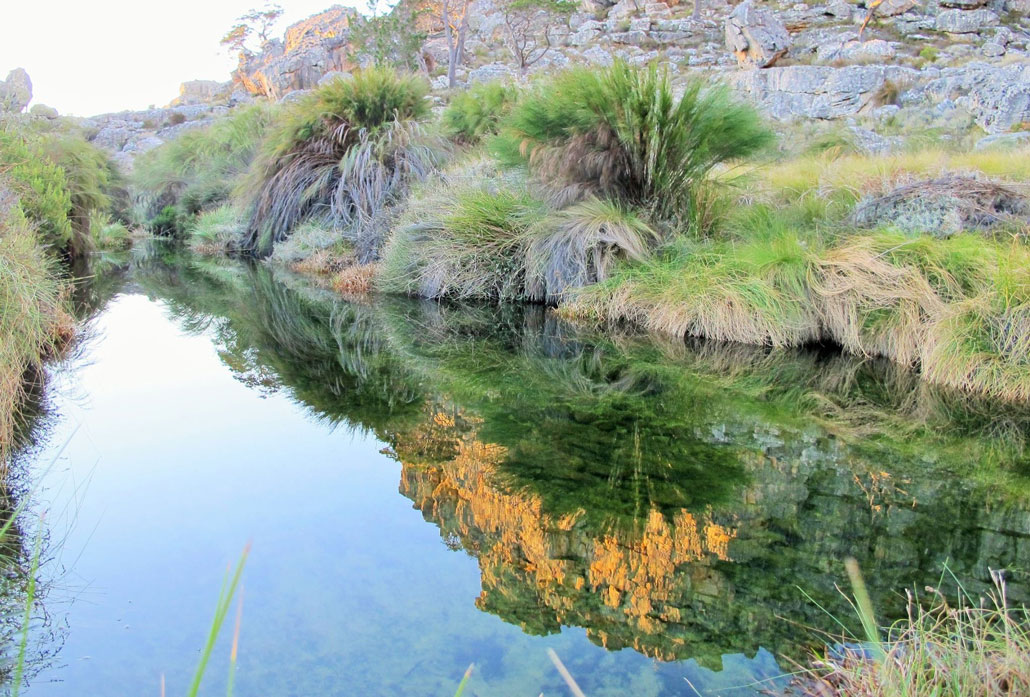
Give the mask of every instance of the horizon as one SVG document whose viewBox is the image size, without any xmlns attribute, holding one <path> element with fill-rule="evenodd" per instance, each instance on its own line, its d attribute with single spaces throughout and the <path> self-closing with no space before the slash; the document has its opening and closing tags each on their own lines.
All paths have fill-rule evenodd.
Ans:
<svg viewBox="0 0 1030 697">
<path fill-rule="evenodd" d="M 266 3 L 249 0 L 184 0 L 173 11 L 155 17 L 154 7 L 127 0 L 106 0 L 88 5 L 60 0 L 55 3 L 16 6 L 5 9 L 5 21 L 0 28 L 0 81 L 14 68 L 24 68 L 32 79 L 33 97 L 30 105 L 43 104 L 56 108 L 60 114 L 86 117 L 106 113 L 162 107 L 178 96 L 180 84 L 195 79 L 228 81 L 237 62 L 236 55 L 220 46 L 219 41 L 242 13 Z M 364 4 L 358 0 L 293 0 L 281 3 L 285 12 L 271 33 L 279 38 L 289 25 L 337 4 L 363 9 Z"/>
</svg>

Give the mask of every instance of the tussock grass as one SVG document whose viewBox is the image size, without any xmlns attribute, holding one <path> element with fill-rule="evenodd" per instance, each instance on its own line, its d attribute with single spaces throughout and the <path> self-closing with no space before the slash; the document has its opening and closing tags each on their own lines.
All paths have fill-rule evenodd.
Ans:
<svg viewBox="0 0 1030 697">
<path fill-rule="evenodd" d="M 651 330 L 679 335 L 779 346 L 799 345 L 819 338 L 819 320 L 812 298 L 811 278 L 816 259 L 796 235 L 780 233 L 747 243 L 725 243 L 684 241 L 651 262 L 622 269 L 608 282 L 583 289 L 562 311 L 566 316 L 602 320 L 627 320 Z"/>
<path fill-rule="evenodd" d="M 410 183 L 426 177 L 440 160 L 440 142 L 418 122 L 428 113 L 427 86 L 419 77 L 401 75 L 381 67 L 358 71 L 352 78 L 331 81 L 295 104 L 277 119 L 251 168 L 247 183 L 252 210 L 242 248 L 264 257 L 301 222 L 312 218 L 341 229 L 349 228 L 364 261 L 377 256 L 385 212 L 405 194 Z"/>
<path fill-rule="evenodd" d="M 606 69 L 575 69 L 563 72 L 526 94 L 515 106 L 493 148 L 504 163 L 528 165 L 531 172 L 554 189 L 553 200 L 560 207 L 589 195 L 610 198 L 643 210 L 653 222 L 683 228 L 695 221 L 695 194 L 714 166 L 752 154 L 771 143 L 772 137 L 752 107 L 734 101 L 726 89 L 691 81 L 680 98 L 674 96 L 668 74 L 655 68 L 636 69 L 621 61 Z"/>
<path fill-rule="evenodd" d="M 853 355 L 886 357 L 901 364 L 920 367 L 925 377 L 935 382 L 1009 400 L 1030 400 L 1030 250 L 1021 242 L 994 242 L 969 233 L 941 239 L 884 231 L 846 237 L 834 244 L 824 244 L 818 236 L 774 227 L 756 229 L 752 240 L 681 242 L 648 262 L 620 267 L 609 281 L 581 289 L 561 310 L 566 316 L 609 324 L 624 321 L 669 334 L 777 346 L 796 346 L 811 342 L 834 342 Z"/>
<path fill-rule="evenodd" d="M 831 152 L 812 155 L 764 166 L 757 173 L 763 186 L 773 193 L 778 201 L 787 200 L 812 192 L 824 197 L 841 197 L 853 204 L 863 195 L 882 195 L 900 184 L 919 179 L 936 179 L 955 172 L 974 173 L 1011 182 L 1024 182 L 1030 179 L 1030 147 L 999 151 L 952 152 L 940 149 L 930 149 L 879 156 L 869 156 Z"/>
<path fill-rule="evenodd" d="M 939 590 L 928 588 L 929 596 L 924 599 L 908 591 L 908 617 L 888 627 L 881 628 L 876 624 L 871 605 L 856 588 L 855 608 L 864 626 L 864 642 L 852 636 L 850 641 L 815 657 L 813 668 L 795 683 L 796 693 L 816 697 L 937 697 L 945 695 L 968 697 L 992 697 L 1030 694 L 1030 616 L 1025 609 L 1015 609 L 1009 606 L 1001 572 L 992 572 L 996 587 L 985 597 L 975 602 L 960 586 L 958 604 L 953 606 Z"/>
<path fill-rule="evenodd" d="M 529 230 L 525 252 L 526 262 L 526 295 L 530 298 L 554 303 L 562 299 L 568 291 L 606 280 L 611 274 L 618 259 L 645 261 L 657 240 L 658 234 L 640 217 L 616 203 L 591 197 L 546 217 Z"/>
<path fill-rule="evenodd" d="M 55 353 L 59 345 L 69 338 L 73 330 L 72 320 L 64 305 L 64 286 L 59 280 L 55 262 L 46 255 L 37 243 L 35 230 L 21 209 L 9 188 L 0 179 L 0 463 L 5 461 L 11 447 L 17 414 L 29 381 L 43 379 L 43 360 Z"/>
<path fill-rule="evenodd" d="M 195 252 L 210 255 L 225 254 L 237 247 L 245 226 L 245 221 L 239 210 L 230 204 L 226 204 L 212 210 L 201 213 L 191 223 L 187 231 L 189 247 Z"/>
<path fill-rule="evenodd" d="M 428 181 L 412 201 L 384 250 L 380 286 L 384 290 L 432 298 L 447 297 L 468 299 L 527 300 L 525 285 L 525 242 L 530 229 L 543 220 L 547 210 L 544 203 L 532 195 L 523 176 L 500 171 L 488 160 L 475 160 L 454 168 Z"/>
</svg>

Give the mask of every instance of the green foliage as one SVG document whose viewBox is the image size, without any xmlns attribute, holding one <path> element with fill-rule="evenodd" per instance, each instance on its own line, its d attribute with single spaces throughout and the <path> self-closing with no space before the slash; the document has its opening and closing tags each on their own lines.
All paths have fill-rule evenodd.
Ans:
<svg viewBox="0 0 1030 697">
<path fill-rule="evenodd" d="M 140 156 L 135 162 L 131 183 L 137 210 L 135 214 L 138 222 L 146 223 L 167 206 L 175 206 L 184 218 L 221 205 L 230 198 L 242 175 L 250 164 L 272 119 L 272 112 L 267 106 L 255 105 L 234 110 L 232 114 L 204 128 L 186 131 L 173 140 Z"/>
<path fill-rule="evenodd" d="M 695 194 L 713 167 L 753 154 L 773 139 L 752 107 L 734 101 L 724 87 L 705 87 L 700 80 L 691 81 L 679 101 L 674 98 L 668 74 L 653 66 L 641 71 L 621 61 L 604 70 L 576 69 L 564 72 L 527 94 L 515 107 L 493 149 L 505 163 L 527 165 L 534 174 L 559 190 L 556 199 L 570 201 L 591 193 L 615 199 L 649 212 L 655 220 L 679 229 L 691 224 L 697 209 Z"/>
<path fill-rule="evenodd" d="M 267 256 L 274 244 L 285 239 L 296 224 L 308 218 L 320 219 L 349 233 L 357 241 L 364 262 L 377 254 L 384 213 L 406 192 L 409 182 L 423 178 L 439 161 L 438 141 L 424 131 L 418 120 L 428 114 L 427 84 L 417 76 L 399 74 L 389 68 L 372 68 L 356 72 L 352 77 L 329 82 L 298 103 L 291 105 L 271 130 L 249 174 L 247 186 L 252 212 L 244 248 Z"/>
<path fill-rule="evenodd" d="M 238 210 L 230 205 L 224 205 L 217 208 L 201 213 L 192 221 L 187 230 L 190 248 L 195 252 L 209 254 L 226 253 L 238 247 L 245 227 L 245 220 Z"/>
<path fill-rule="evenodd" d="M 90 251 L 92 239 L 91 223 L 95 215 L 111 210 L 113 203 L 112 192 L 121 187 L 121 178 L 110 158 L 103 152 L 80 137 L 66 134 L 55 134 L 43 139 L 42 146 L 47 157 L 65 172 L 65 185 L 68 191 L 71 205 L 68 215 L 73 233 L 68 244 L 69 256 L 81 257 Z"/>
<path fill-rule="evenodd" d="M 460 143 L 467 144 L 476 144 L 486 137 L 496 135 L 503 119 L 507 116 L 518 97 L 518 88 L 497 82 L 475 84 L 468 89 L 453 96 L 442 116 L 444 128 L 448 136 Z"/>
<path fill-rule="evenodd" d="M 112 220 L 109 215 L 101 213 L 94 213 L 90 222 L 90 232 L 93 239 L 93 245 L 96 249 L 113 251 L 128 249 L 132 243 L 132 236 L 125 224 L 120 221 Z"/>
<path fill-rule="evenodd" d="M 939 50 L 935 46 L 927 45 L 922 48 L 918 54 L 921 59 L 930 62 L 936 61 L 939 55 Z"/>
<path fill-rule="evenodd" d="M 413 5 L 403 1 L 396 3 L 388 12 L 381 14 L 378 8 L 379 0 L 369 0 L 368 5 L 369 14 L 355 19 L 351 25 L 351 41 L 357 52 L 368 57 L 374 66 L 387 66 L 402 70 L 415 70 L 423 65 L 421 54 L 422 46 L 428 35 L 418 29 L 417 20 L 420 12 L 412 9 Z"/>
<path fill-rule="evenodd" d="M 165 207 L 149 222 L 149 226 L 155 235 L 174 237 L 178 236 L 183 232 L 184 226 L 184 221 L 177 208 L 170 205 Z"/>
<path fill-rule="evenodd" d="M 21 201 L 21 209 L 27 218 L 35 224 L 42 244 L 59 251 L 65 249 L 71 241 L 73 232 L 69 214 L 73 208 L 65 171 L 46 157 L 39 139 L 29 139 L 19 133 L 8 130 L 0 130 L 0 165 L 10 184 Z"/>
</svg>

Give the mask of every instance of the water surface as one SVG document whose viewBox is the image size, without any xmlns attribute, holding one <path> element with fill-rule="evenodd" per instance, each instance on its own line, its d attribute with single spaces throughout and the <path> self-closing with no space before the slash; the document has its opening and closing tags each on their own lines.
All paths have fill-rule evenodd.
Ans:
<svg viewBox="0 0 1030 697">
<path fill-rule="evenodd" d="M 37 644 L 57 658 L 38 661 L 29 695 L 157 695 L 163 673 L 171 695 L 184 692 L 204 639 L 225 570 L 249 540 L 237 695 L 452 694 L 467 665 L 477 664 L 467 695 L 566 694 L 545 650 L 553 647 L 589 695 L 692 695 L 747 695 L 783 671 L 774 657 L 799 657 L 832 622 L 816 603 L 845 618 L 842 559 L 853 555 L 862 564 L 884 616 L 903 612 L 899 589 L 938 583 L 945 564 L 976 593 L 989 587 L 990 569 L 1007 568 L 1011 598 L 1026 602 L 1030 498 L 1025 477 L 1030 413 L 986 404 L 926 385 L 916 375 L 885 363 L 844 358 L 831 351 L 773 352 L 758 348 L 599 335 L 561 323 L 540 307 L 465 307 L 389 299 L 334 299 L 275 276 L 266 268 L 157 256 L 106 280 L 86 342 L 53 381 L 47 444 L 20 462 L 40 481 L 28 517 L 48 510 L 45 612 L 49 621 Z M 206 694 L 223 693 L 228 645 L 218 647 Z"/>
</svg>

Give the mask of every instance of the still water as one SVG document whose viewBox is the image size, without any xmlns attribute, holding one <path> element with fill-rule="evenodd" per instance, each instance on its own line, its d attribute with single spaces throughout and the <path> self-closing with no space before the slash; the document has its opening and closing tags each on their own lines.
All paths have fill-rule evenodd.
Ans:
<svg viewBox="0 0 1030 697">
<path fill-rule="evenodd" d="M 946 567 L 976 593 L 989 587 L 990 569 L 1006 568 L 1012 600 L 1030 599 L 1029 411 L 992 406 L 929 387 L 908 370 L 822 351 L 775 352 L 757 348 L 595 334 L 563 324 L 541 308 L 462 307 L 402 300 L 329 298 L 264 268 L 155 255 L 103 277 L 87 293 L 93 318 L 81 347 L 53 376 L 37 446 L 15 465 L 26 473 L 25 545 L 41 530 L 45 552 L 32 646 L 29 696 L 148 695 L 184 693 L 204 643 L 223 576 L 249 541 L 236 695 L 452 695 L 468 664 L 476 666 L 466 695 L 567 695 L 545 650 L 554 648 L 588 695 L 748 695 L 783 683 L 774 679 L 816 641 L 814 628 L 835 628 L 825 609 L 856 625 L 834 584 L 846 585 L 842 559 L 859 559 L 884 619 L 905 609 L 896 591 L 939 583 Z M 201 694 L 224 695 L 231 617 Z"/>
</svg>

